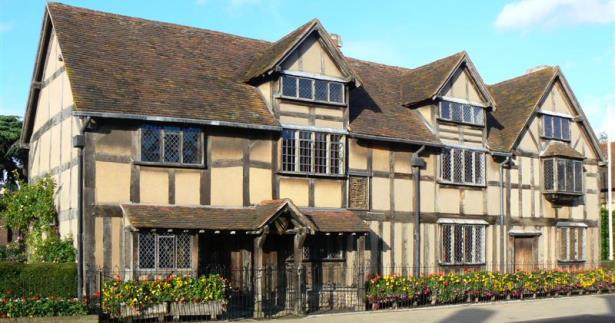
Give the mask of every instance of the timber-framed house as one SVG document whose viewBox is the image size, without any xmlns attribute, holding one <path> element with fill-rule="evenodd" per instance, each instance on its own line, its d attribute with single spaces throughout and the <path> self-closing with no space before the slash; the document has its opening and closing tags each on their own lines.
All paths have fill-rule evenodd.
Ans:
<svg viewBox="0 0 615 323">
<path fill-rule="evenodd" d="M 21 140 L 29 150 L 28 174 L 31 181 L 50 174 L 57 183 L 58 230 L 62 236 L 72 235 L 81 247 L 85 289 L 91 292 L 94 279 L 87 268 L 121 272 L 125 279 L 163 271 L 205 273 L 211 268 L 242 268 L 228 277 L 235 288 L 263 288 L 262 268 L 303 270 L 306 287 L 316 293 L 332 282 L 357 287 L 363 279 L 334 268 L 368 272 L 417 274 L 473 269 L 507 271 L 528 270 L 542 266 L 591 266 L 599 261 L 599 169 L 603 159 L 591 127 L 560 68 L 547 65 L 493 85 L 485 84 L 466 51 L 414 68 L 391 66 L 345 57 L 339 36 L 327 32 L 319 20 L 311 20 L 274 43 L 207 30 L 117 15 L 52 3 L 46 7 Z M 275 279 L 293 285 L 297 276 L 278 275 Z"/>
</svg>

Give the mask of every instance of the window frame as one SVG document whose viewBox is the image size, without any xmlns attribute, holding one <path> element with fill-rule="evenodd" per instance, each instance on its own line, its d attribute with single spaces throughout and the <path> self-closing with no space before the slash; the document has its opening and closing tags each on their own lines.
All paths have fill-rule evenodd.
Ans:
<svg viewBox="0 0 615 323">
<path fill-rule="evenodd" d="M 196 168 L 205 167 L 205 160 L 204 156 L 206 147 L 205 148 L 204 133 L 200 127 L 185 127 L 170 125 L 157 125 L 148 124 L 140 126 L 138 134 L 138 141 L 139 143 L 137 163 L 145 165 L 168 166 L 179 167 Z M 159 132 L 159 136 L 158 151 L 159 157 L 158 161 L 151 161 L 143 160 L 143 133 L 145 128 L 156 128 Z M 198 132 L 197 141 L 195 145 L 198 149 L 196 154 L 198 162 L 196 163 L 188 163 L 184 162 L 184 134 L 189 131 L 194 131 Z M 170 133 L 175 132 L 179 134 L 179 146 L 178 151 L 180 162 L 171 162 L 165 161 L 165 137 L 166 132 Z"/>
<path fill-rule="evenodd" d="M 281 154 L 280 159 L 282 163 L 280 173 L 289 174 L 331 177 L 345 177 L 347 172 L 346 167 L 346 135 L 338 133 L 315 130 L 285 128 L 282 133 Z M 317 134 L 321 135 L 325 135 L 324 145 L 326 154 L 325 159 L 325 172 L 317 172 L 317 158 L 323 158 L 316 156 L 316 140 Z M 333 166 L 333 145 L 338 145 L 339 149 L 339 153 L 335 158 L 337 159 L 339 172 L 335 173 L 332 172 Z M 302 153 L 305 148 L 302 144 L 307 142 L 309 146 L 308 150 L 309 154 L 309 170 L 302 170 L 304 158 L 308 155 Z M 287 141 L 293 142 L 291 151 L 290 149 L 287 156 L 286 153 Z M 339 141 L 336 143 L 331 140 L 333 136 L 339 136 Z M 300 136 L 307 133 L 311 136 L 307 139 Z M 287 139 L 287 133 L 293 133 Z M 286 156 L 293 157 L 287 159 Z"/>
<path fill-rule="evenodd" d="M 473 126 L 478 127 L 485 127 L 486 123 L 486 112 L 484 107 L 479 106 L 468 103 L 463 103 L 446 100 L 440 100 L 438 103 L 438 120 L 460 124 Z M 481 111 L 481 122 L 464 121 L 464 117 L 465 115 L 464 111 L 466 107 L 471 107 L 471 118 L 474 119 L 476 118 L 476 111 Z M 455 108 L 459 108 L 460 112 L 460 120 L 454 120 L 453 116 Z M 444 104 L 448 104 L 448 116 L 443 115 Z"/>
<path fill-rule="evenodd" d="M 550 114 L 546 113 L 542 113 L 542 128 L 541 137 L 550 140 L 554 140 L 567 142 L 571 142 L 571 124 L 573 120 L 572 117 Z M 556 120 L 559 120 L 559 129 L 560 137 L 555 136 L 555 132 Z M 550 123 L 551 135 L 547 134 L 547 119 L 550 118 Z M 566 120 L 567 127 L 567 131 L 564 132 L 564 120 Z M 567 137 L 564 137 L 564 133 L 567 133 Z"/>
<path fill-rule="evenodd" d="M 440 236 L 440 249 L 439 264 L 445 266 L 480 266 L 486 264 L 486 224 L 466 223 L 439 223 Z M 472 232 L 472 248 L 471 252 L 473 256 L 471 261 L 467 261 L 466 250 L 466 228 L 471 228 Z M 457 236 L 455 227 L 460 227 L 461 237 L 460 239 L 461 261 L 456 261 L 456 240 Z M 450 227 L 450 231 L 451 237 L 448 246 L 445 246 L 444 234 L 447 227 Z M 479 230 L 480 238 L 480 242 L 476 242 L 476 230 Z M 448 262 L 445 258 L 445 251 L 448 250 L 450 259 Z"/>
<path fill-rule="evenodd" d="M 175 232 L 171 233 L 166 232 L 164 233 L 160 233 L 153 231 L 137 231 L 136 268 L 142 272 L 161 272 L 174 271 L 185 272 L 192 271 L 193 269 L 195 259 L 192 255 L 194 247 L 194 234 L 184 232 L 176 233 Z M 141 243 L 142 235 L 152 235 L 154 240 L 154 265 L 150 268 L 141 267 Z M 160 267 L 160 239 L 173 238 L 173 267 Z M 189 250 L 188 256 L 190 257 L 188 267 L 178 267 L 178 240 L 180 235 L 187 236 L 188 240 Z"/>
<path fill-rule="evenodd" d="M 548 157 L 542 159 L 542 171 L 543 193 L 556 194 L 583 195 L 585 186 L 583 162 L 582 160 L 569 158 L 557 157 Z M 550 173 L 553 177 L 551 181 L 551 189 L 547 189 L 548 182 L 547 175 L 547 162 L 551 162 L 552 169 Z M 559 189 L 560 180 L 560 162 L 564 163 L 563 171 L 564 189 Z M 577 170 L 581 171 L 580 179 L 581 183 L 579 190 L 577 190 Z M 573 179 L 572 190 L 568 190 L 567 185 L 567 181 L 570 177 Z M 572 163 L 572 175 L 569 177 L 568 170 L 568 163 Z M 581 167 L 577 168 L 578 164 Z"/>
<path fill-rule="evenodd" d="M 583 225 L 557 224 L 558 232 L 558 239 L 559 237 L 557 262 L 566 263 L 578 263 L 587 261 L 587 227 Z M 571 243 L 570 239 L 575 234 L 574 247 L 571 251 Z M 565 245 L 566 251 L 562 250 L 562 245 Z M 580 247 L 579 244 L 579 234 L 581 236 Z M 578 253 L 580 250 L 582 254 L 579 257 Z"/>
<path fill-rule="evenodd" d="M 281 98 L 301 101 L 321 103 L 340 106 L 344 106 L 347 104 L 346 95 L 346 84 L 342 82 L 319 78 L 310 77 L 287 74 L 283 74 L 280 76 L 279 89 L 279 95 Z M 316 99 L 316 81 L 326 82 L 327 96 L 327 100 Z M 295 95 L 293 96 L 284 93 L 284 78 L 295 78 Z M 300 97 L 300 82 L 307 80 L 311 82 L 311 98 Z M 341 87 L 341 101 L 339 102 L 331 100 L 331 84 L 339 84 Z"/>
<path fill-rule="evenodd" d="M 442 151 L 439 155 L 439 174 L 438 178 L 440 184 L 469 186 L 480 187 L 486 187 L 486 152 L 484 151 L 470 148 L 454 147 L 448 146 L 450 147 L 443 147 Z M 462 167 L 461 174 L 462 181 L 455 181 L 455 157 L 454 152 L 458 152 L 461 156 L 461 163 Z M 469 182 L 465 180 L 467 170 L 466 167 L 466 153 L 472 153 L 472 165 L 471 165 L 473 181 Z M 450 167 L 450 179 L 444 178 L 444 169 L 445 165 L 444 160 L 444 150 L 449 150 L 448 154 L 450 159 L 449 163 Z M 480 182 L 476 181 L 476 167 L 477 155 L 480 155 L 482 176 Z"/>
</svg>

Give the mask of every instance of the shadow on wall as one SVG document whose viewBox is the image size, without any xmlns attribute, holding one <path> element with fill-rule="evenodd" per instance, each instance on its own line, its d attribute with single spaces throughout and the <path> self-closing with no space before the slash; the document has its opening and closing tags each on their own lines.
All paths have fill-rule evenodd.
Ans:
<svg viewBox="0 0 615 323">
<path fill-rule="evenodd" d="M 439 322 L 442 323 L 469 323 L 467 322 L 478 323 L 484 322 L 493 315 L 493 311 L 489 310 L 482 309 L 476 308 L 469 308 L 457 311 Z"/>
</svg>

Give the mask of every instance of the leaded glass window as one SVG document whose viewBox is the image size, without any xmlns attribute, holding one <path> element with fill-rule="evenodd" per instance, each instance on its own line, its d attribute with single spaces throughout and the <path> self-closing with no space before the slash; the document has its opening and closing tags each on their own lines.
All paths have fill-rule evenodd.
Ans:
<svg viewBox="0 0 615 323">
<path fill-rule="evenodd" d="M 155 232 L 138 232 L 138 261 L 139 269 L 164 270 L 191 269 L 192 263 L 192 236 L 187 233 L 177 233 L 179 234 L 169 233 L 159 234 Z"/>
<path fill-rule="evenodd" d="M 340 175 L 344 173 L 344 136 L 339 134 L 302 130 L 284 129 L 282 136 L 282 170 L 289 172 L 297 172 L 311 174 L 323 174 Z"/>
<path fill-rule="evenodd" d="M 563 227 L 559 227 L 559 238 L 560 240 L 559 261 L 584 261 L 586 258 L 585 252 L 586 246 L 586 234 L 587 228 L 583 227 L 569 227 L 565 226 Z"/>
<path fill-rule="evenodd" d="M 549 139 L 564 140 L 570 140 L 570 119 L 566 117 L 551 115 L 544 114 L 542 117 L 543 123 L 543 136 Z"/>
<path fill-rule="evenodd" d="M 543 160 L 544 178 L 544 185 L 545 191 L 550 192 L 582 193 L 583 187 L 583 168 L 581 160 L 577 160 L 562 158 L 548 158 Z"/>
<path fill-rule="evenodd" d="M 141 161 L 166 164 L 190 164 L 197 165 L 202 163 L 202 133 L 200 129 L 196 128 L 165 127 L 159 126 L 146 125 L 141 128 Z"/>
<path fill-rule="evenodd" d="M 440 178 L 442 182 L 457 184 L 484 185 L 485 181 L 485 169 L 484 154 L 483 152 L 459 148 L 443 148 L 440 157 Z"/>
<path fill-rule="evenodd" d="M 454 102 L 446 101 L 440 101 L 440 119 L 463 123 L 477 125 L 484 125 L 484 108 L 476 106 Z"/>
<path fill-rule="evenodd" d="M 485 226 L 478 224 L 441 224 L 441 239 L 442 243 L 441 250 L 441 258 L 440 260 L 442 264 L 469 265 L 483 264 L 485 261 L 485 248 L 484 244 L 485 240 Z"/>
<path fill-rule="evenodd" d="M 287 75 L 282 75 L 282 88 L 281 92 L 283 97 L 288 98 L 292 98 L 329 103 L 342 104 L 344 103 L 344 84 L 339 82 L 302 77 L 298 77 Z"/>
</svg>

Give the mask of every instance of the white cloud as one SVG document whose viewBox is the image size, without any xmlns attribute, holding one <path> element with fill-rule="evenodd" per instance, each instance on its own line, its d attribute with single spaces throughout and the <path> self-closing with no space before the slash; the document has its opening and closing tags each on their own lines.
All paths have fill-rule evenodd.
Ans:
<svg viewBox="0 0 615 323">
<path fill-rule="evenodd" d="M 505 5 L 494 22 L 495 26 L 500 29 L 522 29 L 537 26 L 545 26 L 550 27 L 564 25 L 587 24 L 604 24 L 615 21 L 615 0 L 518 0 Z"/>
<path fill-rule="evenodd" d="M 597 135 L 603 132 L 608 133 L 612 141 L 615 140 L 615 92 L 609 94 L 601 96 L 589 96 L 581 100 L 581 104 L 586 115 Z"/>
</svg>

